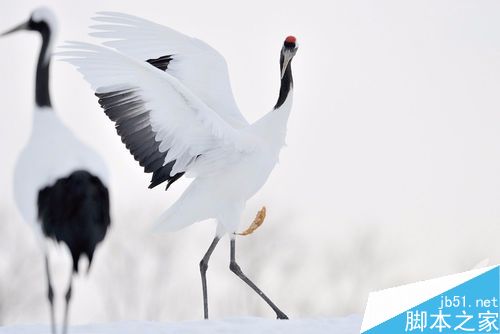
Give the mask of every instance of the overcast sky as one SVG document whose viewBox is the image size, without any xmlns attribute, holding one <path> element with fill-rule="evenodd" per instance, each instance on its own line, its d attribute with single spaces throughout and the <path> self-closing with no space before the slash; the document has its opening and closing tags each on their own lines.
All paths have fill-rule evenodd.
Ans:
<svg viewBox="0 0 500 334">
<path fill-rule="evenodd" d="M 469 269 L 484 258 L 500 263 L 500 66 L 500 1 L 443 1 L 221 1 L 22 1 L 0 5 L 0 32 L 28 18 L 32 9 L 41 4 L 49 5 L 59 17 L 59 40 L 92 40 L 87 35 L 91 15 L 98 10 L 122 11 L 144 17 L 206 41 L 224 55 L 228 63 L 233 91 L 242 113 L 252 122 L 270 110 L 277 99 L 279 86 L 279 51 L 286 35 L 296 35 L 300 47 L 293 61 L 294 105 L 289 123 L 286 148 L 282 151 L 280 162 L 265 187 L 249 203 L 244 216 L 249 222 L 261 205 L 268 206 L 268 221 L 245 249 L 250 254 L 256 243 L 279 258 L 251 265 L 264 269 L 270 291 L 288 280 L 298 294 L 309 294 L 310 302 L 301 308 L 286 298 L 288 291 L 274 291 L 297 316 L 332 315 L 363 311 L 368 291 Z M 167 194 L 161 189 L 147 190 L 148 178 L 123 146 L 90 89 L 75 69 L 65 63 L 52 63 L 52 103 L 68 126 L 105 157 L 111 170 L 115 237 L 131 238 L 127 230 L 132 211 L 141 221 L 133 223 L 143 230 L 180 195 L 188 181 L 177 182 Z M 2 102 L 0 128 L 1 165 L 0 170 L 0 207 L 17 227 L 22 225 L 12 199 L 12 177 L 15 159 L 28 138 L 32 119 L 34 69 L 39 46 L 38 36 L 27 32 L 0 39 L 0 98 Z M 212 238 L 213 227 L 195 226 L 167 240 L 196 240 L 192 259 L 199 259 Z M 281 260 L 293 261 L 288 256 L 295 256 L 307 273 L 286 275 L 275 266 Z M 314 292 L 304 287 L 313 276 L 319 282 Z M 199 312 L 187 312 L 171 318 L 196 318 Z M 197 260 L 183 265 L 192 267 L 189 275 L 197 275 Z M 332 278 L 342 271 L 350 272 L 345 281 Z M 219 258 L 221 273 L 226 269 L 226 258 Z M 100 317 L 76 317 L 86 322 Z M 191 280 L 197 290 L 198 275 Z M 320 297 L 322 289 L 330 294 Z"/>
</svg>

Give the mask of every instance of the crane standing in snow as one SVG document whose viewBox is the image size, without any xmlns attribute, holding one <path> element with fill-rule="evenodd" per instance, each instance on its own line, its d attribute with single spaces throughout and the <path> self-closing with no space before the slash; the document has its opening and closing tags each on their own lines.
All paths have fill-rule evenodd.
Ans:
<svg viewBox="0 0 500 334">
<path fill-rule="evenodd" d="M 167 181 L 167 188 L 183 175 L 195 178 L 179 199 L 160 217 L 159 224 L 168 230 L 176 230 L 196 222 L 213 218 L 218 221 L 216 235 L 200 264 L 204 306 L 204 317 L 208 319 L 208 303 L 206 273 L 210 256 L 223 235 L 230 234 L 230 269 L 264 299 L 280 319 L 287 319 L 286 315 L 243 273 L 236 261 L 235 235 L 246 201 L 262 187 L 278 160 L 279 153 L 285 142 L 286 127 L 292 104 L 292 79 L 291 62 L 297 51 L 296 39 L 292 36 L 287 37 L 282 48 L 280 57 L 281 85 L 278 99 L 274 109 L 254 123 L 249 124 L 239 111 L 232 94 L 225 60 L 218 52 L 205 43 L 155 23 L 134 16 L 112 12 L 101 12 L 95 19 L 99 24 L 92 27 L 97 30 L 90 35 L 110 39 L 102 44 L 108 47 L 69 41 L 59 55 L 66 61 L 76 66 L 93 88 L 101 106 L 112 121 L 116 122 L 116 129 L 126 146 L 147 173 L 153 173 L 150 188 Z"/>
<path fill-rule="evenodd" d="M 52 108 L 49 90 L 49 75 L 52 46 L 57 26 L 54 14 L 45 7 L 34 10 L 29 20 L 2 34 L 2 36 L 21 30 L 36 31 L 42 36 L 42 43 L 36 71 L 35 110 L 33 117 L 33 126 L 30 138 L 19 157 L 16 165 L 14 181 L 15 199 L 25 221 L 33 225 L 45 254 L 45 267 L 48 285 L 48 298 L 50 305 L 52 334 L 56 333 L 54 306 L 54 291 L 51 280 L 49 254 L 46 242 L 50 240 L 66 244 L 71 254 L 72 266 L 69 272 L 69 282 L 65 296 L 65 303 L 63 333 L 67 333 L 68 310 L 72 292 L 72 276 L 78 272 L 78 261 L 83 254 L 88 257 L 90 268 L 95 248 L 104 238 L 110 223 L 108 190 L 106 185 L 107 173 L 105 164 L 98 155 L 82 143 L 66 128 Z"/>
</svg>

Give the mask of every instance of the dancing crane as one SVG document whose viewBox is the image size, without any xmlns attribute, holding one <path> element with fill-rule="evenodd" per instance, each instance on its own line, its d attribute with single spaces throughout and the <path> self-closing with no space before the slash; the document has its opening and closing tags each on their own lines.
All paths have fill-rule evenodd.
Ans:
<svg viewBox="0 0 500 334">
<path fill-rule="evenodd" d="M 284 146 L 287 123 L 291 110 L 293 85 L 291 63 L 298 49 L 295 37 L 289 36 L 285 39 L 280 55 L 281 86 L 276 104 L 272 110 L 253 124 L 249 124 L 240 112 L 232 95 L 226 62 L 218 52 L 202 41 L 185 35 L 166 27 L 135 16 L 113 12 L 101 12 L 94 18 L 97 22 L 91 35 L 106 39 L 104 46 L 78 42 L 67 42 L 58 56 L 77 67 L 90 84 L 107 116 L 116 123 L 116 130 L 127 148 L 147 173 L 153 173 L 150 188 L 166 182 L 166 189 L 183 175 L 194 179 L 182 195 L 159 219 L 159 225 L 166 230 L 177 230 L 199 221 L 214 219 L 218 222 L 215 236 L 200 264 L 202 282 L 204 317 L 208 320 L 208 303 L 206 274 L 210 257 L 222 236 L 230 235 L 230 269 L 264 299 L 280 320 L 288 317 L 244 274 L 236 261 L 235 233 L 247 200 L 263 186 L 277 162 L 280 150 Z"/>
<path fill-rule="evenodd" d="M 50 303 L 51 325 L 52 333 L 56 334 L 56 326 L 54 310 L 54 291 L 51 280 L 51 273 L 47 242 L 55 241 L 66 244 L 71 254 L 72 262 L 65 298 L 63 333 L 67 333 L 69 303 L 71 298 L 73 276 L 78 273 L 80 256 L 85 255 L 88 259 L 88 270 L 92 262 L 95 248 L 104 238 L 110 224 L 109 201 L 106 166 L 100 157 L 88 147 L 79 141 L 74 135 L 62 122 L 52 107 L 49 91 L 49 77 L 52 47 L 57 28 L 55 15 L 48 8 L 43 7 L 35 9 L 27 21 L 2 34 L 2 36 L 18 31 L 25 30 L 38 32 L 43 37 L 36 70 L 35 101 L 32 132 L 28 142 L 19 156 L 15 169 L 14 182 L 15 199 L 21 214 L 26 222 L 32 225 L 36 232 L 44 253 L 48 289 L 47 297 Z"/>
</svg>

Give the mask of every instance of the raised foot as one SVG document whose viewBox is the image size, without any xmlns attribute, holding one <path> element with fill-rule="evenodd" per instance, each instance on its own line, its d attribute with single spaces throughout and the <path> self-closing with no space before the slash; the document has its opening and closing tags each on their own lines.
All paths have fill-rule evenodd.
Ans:
<svg viewBox="0 0 500 334">
<path fill-rule="evenodd" d="M 261 226 L 265 219 L 266 215 L 266 207 L 264 206 L 258 212 L 254 220 L 248 228 L 244 231 L 240 233 L 235 233 L 236 235 L 245 236 L 249 235 L 251 234 Z"/>
</svg>

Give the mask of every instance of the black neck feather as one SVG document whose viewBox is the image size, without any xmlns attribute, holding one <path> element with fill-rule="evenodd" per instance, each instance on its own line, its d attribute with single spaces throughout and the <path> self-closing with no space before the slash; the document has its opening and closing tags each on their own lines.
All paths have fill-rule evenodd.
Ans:
<svg viewBox="0 0 500 334">
<path fill-rule="evenodd" d="M 38 107 L 51 107 L 51 103 L 49 91 L 49 79 L 50 65 L 51 55 L 47 54 L 50 50 L 49 49 L 50 40 L 51 36 L 50 29 L 47 24 L 43 24 L 38 30 L 42 37 L 42 44 L 39 55 L 36 74 L 35 101 Z"/>
<path fill-rule="evenodd" d="M 293 80 L 291 66 L 291 61 L 290 61 L 281 80 L 280 90 L 278 99 L 275 106 L 274 105 L 274 109 L 277 109 L 282 106 L 288 96 L 289 93 L 293 86 Z M 284 60 L 284 56 L 282 55 L 281 54 L 280 61 L 280 71 L 281 71 L 283 64 Z"/>
</svg>

